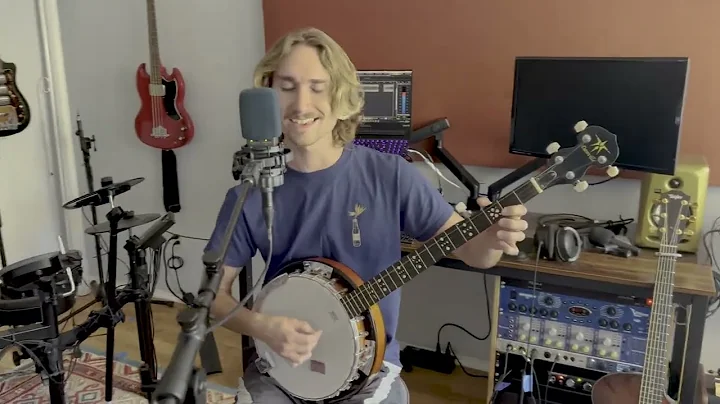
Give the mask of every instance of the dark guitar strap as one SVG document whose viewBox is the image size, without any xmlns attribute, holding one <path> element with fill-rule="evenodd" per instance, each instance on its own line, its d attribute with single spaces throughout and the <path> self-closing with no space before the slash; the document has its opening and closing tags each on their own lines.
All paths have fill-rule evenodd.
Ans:
<svg viewBox="0 0 720 404">
<path fill-rule="evenodd" d="M 163 199 L 166 212 L 178 213 L 181 209 L 179 191 L 179 184 L 177 172 L 177 165 L 176 156 L 173 150 L 162 150 L 162 166 L 163 188 Z"/>
</svg>

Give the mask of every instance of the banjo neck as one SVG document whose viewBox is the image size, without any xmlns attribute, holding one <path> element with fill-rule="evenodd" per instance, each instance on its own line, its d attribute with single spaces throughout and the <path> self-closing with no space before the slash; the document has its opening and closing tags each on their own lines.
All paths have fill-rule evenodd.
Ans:
<svg viewBox="0 0 720 404">
<path fill-rule="evenodd" d="M 532 178 L 495 202 L 485 207 L 469 217 L 432 238 L 410 253 L 352 292 L 343 297 L 343 304 L 352 316 L 359 316 L 379 301 L 416 277 L 440 260 L 448 256 L 454 251 L 485 230 L 502 218 L 501 212 L 505 206 L 522 205 L 543 191 L 540 180 L 541 175 Z"/>
</svg>

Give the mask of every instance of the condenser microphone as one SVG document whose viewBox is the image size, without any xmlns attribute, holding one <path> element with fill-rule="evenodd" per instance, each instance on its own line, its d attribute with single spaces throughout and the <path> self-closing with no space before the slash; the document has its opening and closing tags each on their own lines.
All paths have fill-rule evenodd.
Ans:
<svg viewBox="0 0 720 404">
<path fill-rule="evenodd" d="M 243 90 L 239 97 L 239 107 L 242 136 L 247 142 L 240 151 L 235 154 L 233 166 L 233 174 L 235 178 L 244 182 L 249 181 L 261 190 L 263 209 L 269 236 L 272 232 L 273 212 L 273 190 L 283 184 L 287 163 L 292 157 L 291 152 L 283 147 L 280 140 L 282 133 L 282 118 L 278 95 L 276 91 L 270 88 L 263 87 Z"/>
</svg>

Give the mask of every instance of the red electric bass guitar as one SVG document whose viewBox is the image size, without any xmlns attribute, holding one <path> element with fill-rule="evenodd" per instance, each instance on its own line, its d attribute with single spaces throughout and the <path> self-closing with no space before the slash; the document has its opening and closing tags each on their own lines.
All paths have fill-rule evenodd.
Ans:
<svg viewBox="0 0 720 404">
<path fill-rule="evenodd" d="M 141 108 L 135 120 L 135 128 L 137 136 L 142 142 L 151 147 L 162 149 L 163 177 L 163 190 L 165 207 L 167 211 L 176 212 L 180 211 L 179 194 L 176 167 L 176 159 L 173 150 L 189 143 L 194 138 L 194 125 L 188 113 L 183 106 L 185 93 L 185 84 L 181 72 L 175 67 L 169 75 L 161 63 L 158 40 L 155 6 L 154 0 L 147 0 L 147 10 L 150 56 L 150 68 L 148 72 L 146 63 L 142 63 L 138 68 L 136 75 L 137 90 L 141 100 Z"/>
</svg>

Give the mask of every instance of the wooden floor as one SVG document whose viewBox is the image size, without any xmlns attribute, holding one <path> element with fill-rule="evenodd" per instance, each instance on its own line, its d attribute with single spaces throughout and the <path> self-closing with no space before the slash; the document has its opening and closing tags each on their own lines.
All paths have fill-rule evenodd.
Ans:
<svg viewBox="0 0 720 404">
<path fill-rule="evenodd" d="M 485 403 L 486 379 L 468 377 L 458 368 L 452 376 L 419 369 L 409 373 L 403 372 L 402 377 L 410 391 L 412 404 L 433 404 L 448 403 L 478 404 Z M 242 374 L 240 336 L 225 329 L 220 329 L 215 335 L 222 362 L 223 373 L 208 376 L 209 382 L 235 388 L 238 379 Z M 160 305 L 153 305 L 153 312 L 155 327 L 155 336 L 154 340 L 159 366 L 166 366 L 171 358 L 179 329 L 175 319 L 180 305 L 171 308 Z M 116 353 L 124 353 L 128 359 L 140 361 L 133 305 L 128 305 L 123 309 L 127 320 L 116 328 L 116 340 L 115 349 Z M 92 337 L 87 340 L 83 345 L 105 351 L 105 330 L 101 329 Z M 13 367 L 11 359 L 12 355 L 7 354 L 0 361 L 0 369 L 6 370 Z M 85 320 L 90 309 L 74 317 L 77 323 Z M 76 307 L 80 307 L 89 301 L 87 298 L 79 298 Z"/>
</svg>

